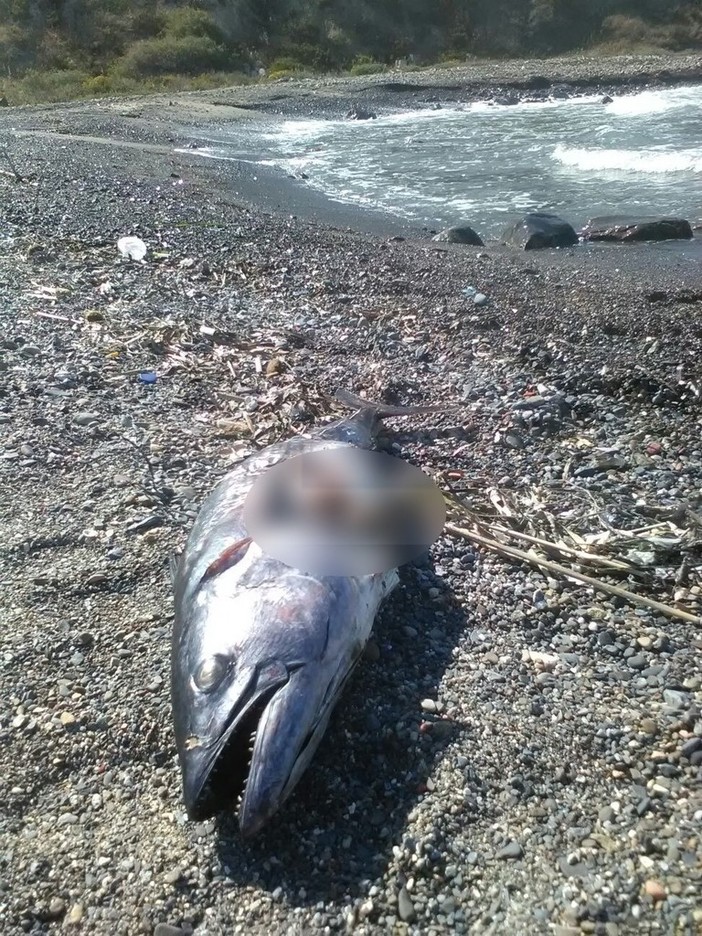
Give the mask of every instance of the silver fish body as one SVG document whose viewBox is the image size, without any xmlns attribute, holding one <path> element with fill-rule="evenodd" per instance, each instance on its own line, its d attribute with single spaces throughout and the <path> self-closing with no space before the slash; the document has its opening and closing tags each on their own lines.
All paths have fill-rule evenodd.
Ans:
<svg viewBox="0 0 702 936">
<path fill-rule="evenodd" d="M 284 459 L 321 449 L 352 447 L 371 448 L 378 422 L 383 416 L 428 411 L 430 407 L 403 410 L 368 406 L 349 419 L 335 424 L 311 438 L 298 437 L 266 448 L 229 472 L 206 499 L 191 531 L 174 576 L 175 618 L 172 642 L 171 679 L 172 710 L 187 814 L 199 821 L 238 803 L 238 817 L 242 835 L 256 834 L 289 795 L 309 763 L 323 735 L 334 706 L 367 641 L 380 604 L 398 582 L 397 570 L 353 577 L 308 575 L 267 555 L 248 535 L 242 520 L 243 504 L 257 476 Z"/>
</svg>

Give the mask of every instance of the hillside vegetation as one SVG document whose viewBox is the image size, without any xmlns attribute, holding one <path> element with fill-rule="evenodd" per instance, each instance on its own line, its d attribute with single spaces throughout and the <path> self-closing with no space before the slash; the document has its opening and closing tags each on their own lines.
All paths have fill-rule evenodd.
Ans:
<svg viewBox="0 0 702 936">
<path fill-rule="evenodd" d="M 702 4 L 697 0 L 451 0 L 207 0 L 201 2 L 150 0 L 0 0 L 0 93 L 11 103 L 157 88 L 202 87 L 249 80 L 264 68 L 268 77 L 307 73 L 347 71 L 358 74 L 375 73 L 403 58 L 410 68 L 439 61 L 464 60 L 467 55 L 494 56 L 551 55 L 595 46 L 613 52 L 641 49 L 684 50 L 702 48 Z"/>
</svg>

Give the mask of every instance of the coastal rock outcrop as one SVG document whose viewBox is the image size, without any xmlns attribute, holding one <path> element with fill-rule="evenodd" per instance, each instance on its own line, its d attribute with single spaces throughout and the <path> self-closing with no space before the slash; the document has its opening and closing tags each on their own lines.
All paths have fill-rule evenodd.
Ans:
<svg viewBox="0 0 702 936">
<path fill-rule="evenodd" d="M 457 225 L 448 228 L 435 235 L 432 239 L 434 241 L 475 246 L 484 246 L 484 242 L 474 229 L 467 225 Z"/>
<path fill-rule="evenodd" d="M 573 246 L 578 243 L 578 236 L 572 226 L 557 215 L 546 212 L 534 212 L 525 215 L 505 232 L 505 238 L 507 242 L 521 249 L 527 250 Z"/>
<path fill-rule="evenodd" d="M 675 239 L 692 239 L 694 235 L 689 221 L 677 218 L 634 217 L 613 215 L 593 218 L 589 220 L 579 234 L 584 240 L 626 242 L 659 241 Z"/>
</svg>

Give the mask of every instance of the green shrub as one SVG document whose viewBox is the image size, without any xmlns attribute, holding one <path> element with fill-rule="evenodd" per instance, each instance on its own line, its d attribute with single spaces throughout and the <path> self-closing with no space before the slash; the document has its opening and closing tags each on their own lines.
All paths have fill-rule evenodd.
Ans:
<svg viewBox="0 0 702 936">
<path fill-rule="evenodd" d="M 376 74 L 387 71 L 387 66 L 381 63 L 376 62 L 354 63 L 350 68 L 350 75 L 359 76 Z"/>
<path fill-rule="evenodd" d="M 28 71 L 19 79 L 3 80 L 3 90 L 10 104 L 17 105 L 38 102 L 55 102 L 71 100 L 85 95 L 84 82 L 90 77 L 87 73 L 77 69 L 57 70 L 45 70 Z"/>
<path fill-rule="evenodd" d="M 294 57 L 288 55 L 284 55 L 276 58 L 268 67 L 268 73 L 269 77 L 274 73 L 284 72 L 289 73 L 299 72 L 304 70 L 304 65 Z"/>
<path fill-rule="evenodd" d="M 111 77 L 103 74 L 99 74 L 86 79 L 83 83 L 83 88 L 88 95 L 108 93 L 113 90 Z"/>
<path fill-rule="evenodd" d="M 177 37 L 166 35 L 152 39 L 139 40 L 131 45 L 120 59 L 114 64 L 114 71 L 118 74 L 142 77 L 170 74 L 197 75 L 203 72 L 221 70 L 228 64 L 237 64 L 229 61 L 231 57 L 224 48 L 208 37 L 200 36 Z"/>
<path fill-rule="evenodd" d="M 276 80 L 286 78 L 296 78 L 296 79 L 313 77 L 313 73 L 307 70 L 298 67 L 294 69 L 272 69 L 267 73 L 266 77 L 271 80 Z"/>
<path fill-rule="evenodd" d="M 226 38 L 219 26 L 214 22 L 209 13 L 202 9 L 187 6 L 174 8 L 168 12 L 164 25 L 164 31 L 167 35 L 182 38 L 193 36 L 208 38 L 219 44 L 226 42 Z"/>
<path fill-rule="evenodd" d="M 271 65 L 271 70 L 280 63 L 284 63 L 287 70 L 293 67 L 308 69 L 314 72 L 329 72 L 338 69 L 339 63 L 343 57 L 343 53 L 335 44 L 325 40 L 322 46 L 309 41 L 297 41 L 293 39 L 289 39 L 278 46 L 275 60 Z"/>
</svg>

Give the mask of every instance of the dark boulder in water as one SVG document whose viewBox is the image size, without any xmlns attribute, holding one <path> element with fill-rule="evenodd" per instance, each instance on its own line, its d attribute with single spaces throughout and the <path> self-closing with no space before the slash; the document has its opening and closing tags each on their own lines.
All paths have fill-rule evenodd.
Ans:
<svg viewBox="0 0 702 936">
<path fill-rule="evenodd" d="M 635 242 L 658 241 L 677 239 L 691 240 L 694 235 L 689 221 L 677 218 L 634 217 L 613 215 L 598 217 L 589 220 L 580 233 L 583 239 L 593 241 Z"/>
<path fill-rule="evenodd" d="M 352 120 L 364 120 L 377 119 L 377 114 L 360 106 L 355 105 L 346 115 L 346 118 Z"/>
<path fill-rule="evenodd" d="M 495 97 L 492 103 L 502 106 L 516 106 L 521 102 L 518 94 L 514 92 L 508 92 L 503 94 L 502 94 Z"/>
<path fill-rule="evenodd" d="M 535 212 L 527 214 L 519 221 L 507 229 L 505 236 L 507 242 L 522 249 L 527 250 L 573 246 L 578 243 L 578 237 L 572 226 L 558 216 L 547 212 Z"/>
<path fill-rule="evenodd" d="M 475 246 L 484 246 L 484 242 L 474 229 L 467 225 L 457 225 L 446 229 L 435 235 L 432 239 L 434 241 Z"/>
</svg>

